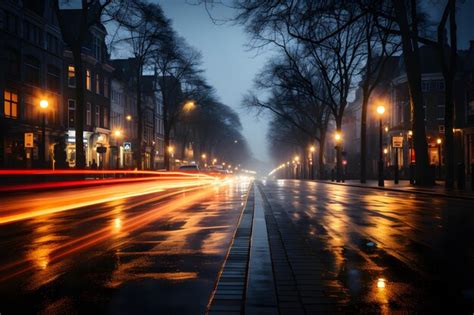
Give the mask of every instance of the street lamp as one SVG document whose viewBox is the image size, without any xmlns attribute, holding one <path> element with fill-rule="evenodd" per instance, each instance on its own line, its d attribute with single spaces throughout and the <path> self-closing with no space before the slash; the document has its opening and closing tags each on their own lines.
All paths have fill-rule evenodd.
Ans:
<svg viewBox="0 0 474 315">
<path fill-rule="evenodd" d="M 379 170 L 378 179 L 378 186 L 384 187 L 384 180 L 383 171 L 384 167 L 383 163 L 383 132 L 382 119 L 383 115 L 385 112 L 385 107 L 381 105 L 379 105 L 376 110 L 377 110 L 377 114 L 379 115 L 379 155 L 378 172 Z"/>
<path fill-rule="evenodd" d="M 340 182 L 341 180 L 341 170 L 342 166 L 341 161 L 341 148 L 342 136 L 340 132 L 336 132 L 335 136 L 334 136 L 336 144 L 335 148 L 336 152 L 336 182 Z"/>
<path fill-rule="evenodd" d="M 196 105 L 195 105 L 194 101 L 189 101 L 185 103 L 183 107 L 184 111 L 186 112 L 193 111 L 191 110 L 195 109 Z"/>
<path fill-rule="evenodd" d="M 314 180 L 314 166 L 315 160 L 314 156 L 315 148 L 314 146 L 311 146 L 309 150 L 310 150 L 311 157 L 311 161 L 310 168 L 311 174 L 310 179 L 313 180 Z"/>
<path fill-rule="evenodd" d="M 118 129 L 116 130 L 115 130 L 113 134 L 116 140 L 116 150 L 117 154 L 116 159 L 116 168 L 119 169 L 120 161 L 119 142 L 119 138 L 123 137 L 122 136 L 122 131 Z"/>
<path fill-rule="evenodd" d="M 441 155 L 442 149 L 441 151 L 442 139 L 440 138 L 437 139 L 438 153 L 438 176 L 440 181 L 442 177 L 442 159 Z"/>
<path fill-rule="evenodd" d="M 42 109 L 42 139 L 40 156 L 43 166 L 46 166 L 46 130 L 45 132 L 46 126 L 46 109 L 47 109 L 49 105 L 48 100 L 44 99 L 42 99 L 39 104 L 41 109 Z"/>
<path fill-rule="evenodd" d="M 409 152 L 409 170 L 410 184 L 414 184 L 414 170 L 413 151 L 413 131 L 409 129 L 408 134 Z"/>
</svg>

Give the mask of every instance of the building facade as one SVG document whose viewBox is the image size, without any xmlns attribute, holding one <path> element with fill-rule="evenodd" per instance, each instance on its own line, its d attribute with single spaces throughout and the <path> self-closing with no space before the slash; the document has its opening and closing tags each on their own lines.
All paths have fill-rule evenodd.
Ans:
<svg viewBox="0 0 474 315">
<path fill-rule="evenodd" d="M 0 119 L 0 167 L 17 168 L 51 166 L 53 160 L 54 144 L 63 140 L 66 126 L 63 119 L 64 111 L 64 101 L 62 97 L 63 85 L 63 45 L 60 32 L 53 8 L 53 1 L 0 1 L 0 70 L 0 102 L 1 106 Z M 42 161 L 42 133 L 43 117 L 45 125 L 45 162 Z M 40 107 L 40 101 L 47 101 L 47 108 Z M 32 135 L 32 141 L 25 141 L 26 134 Z"/>
<path fill-rule="evenodd" d="M 110 119 L 110 88 L 112 75 L 114 69 L 111 64 L 105 43 L 106 29 L 100 24 L 91 27 L 87 41 L 83 44 L 82 51 L 83 73 L 85 91 L 84 98 L 85 105 L 83 109 L 84 119 L 83 132 L 85 153 L 86 157 L 86 165 L 97 163 L 100 168 L 109 168 L 110 155 L 111 155 L 109 148 L 111 142 Z M 76 81 L 75 68 L 71 50 L 66 47 L 64 51 L 64 63 L 63 67 L 65 74 L 66 83 L 64 88 L 63 99 L 66 109 L 64 112 L 64 118 L 67 123 L 67 159 L 70 167 L 75 167 L 75 136 L 76 114 L 78 107 L 76 101 Z M 99 147 L 106 147 L 105 152 L 97 149 Z"/>
</svg>

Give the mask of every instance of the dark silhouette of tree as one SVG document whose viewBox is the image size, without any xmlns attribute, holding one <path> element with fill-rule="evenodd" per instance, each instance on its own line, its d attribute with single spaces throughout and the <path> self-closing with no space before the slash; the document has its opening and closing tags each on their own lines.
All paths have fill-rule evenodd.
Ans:
<svg viewBox="0 0 474 315">
<path fill-rule="evenodd" d="M 145 68 L 150 65 L 152 58 L 158 50 L 167 45 L 171 40 L 170 35 L 172 32 L 169 20 L 164 15 L 160 6 L 143 0 L 133 0 L 129 1 L 118 1 L 108 12 L 115 23 L 118 30 L 112 44 L 130 50 L 135 62 L 135 75 L 134 82 L 136 95 L 137 117 L 137 148 L 134 152 L 138 169 L 143 169 L 143 123 L 144 121 L 142 103 L 143 99 L 142 90 L 142 76 Z"/>
</svg>

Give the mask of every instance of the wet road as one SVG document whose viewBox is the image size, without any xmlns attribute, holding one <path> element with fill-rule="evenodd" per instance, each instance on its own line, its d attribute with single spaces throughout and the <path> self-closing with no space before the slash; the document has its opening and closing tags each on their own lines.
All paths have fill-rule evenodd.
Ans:
<svg viewBox="0 0 474 315">
<path fill-rule="evenodd" d="M 53 313 L 105 313 L 120 314 L 143 313 L 178 314 L 199 314 L 204 312 L 242 209 L 249 182 L 236 180 L 198 183 L 194 181 L 161 186 L 152 182 L 133 184 L 138 186 L 123 186 L 87 188 L 60 190 L 53 193 L 36 193 L 9 195 L 1 194 L 0 202 L 0 314 Z"/>
<path fill-rule="evenodd" d="M 400 311 L 406 313 L 461 313 L 472 314 L 474 310 L 474 202 L 458 199 L 451 199 L 406 193 L 388 192 L 372 189 L 340 186 L 304 181 L 279 180 L 263 182 L 263 190 L 273 209 L 281 209 L 286 212 L 299 233 L 314 253 L 323 261 L 324 269 L 337 280 L 338 290 L 348 296 L 347 311 L 361 313 L 390 313 Z"/>
</svg>

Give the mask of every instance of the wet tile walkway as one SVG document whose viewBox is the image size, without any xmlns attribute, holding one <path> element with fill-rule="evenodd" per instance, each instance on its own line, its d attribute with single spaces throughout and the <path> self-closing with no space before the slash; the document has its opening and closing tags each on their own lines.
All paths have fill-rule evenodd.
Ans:
<svg viewBox="0 0 474 315">
<path fill-rule="evenodd" d="M 257 183 L 252 188 L 233 242 L 217 283 L 216 289 L 209 305 L 209 314 L 235 314 L 239 313 L 252 314 L 310 314 L 320 312 L 334 312 L 343 311 L 342 307 L 347 300 L 345 292 L 341 291 L 340 286 L 334 285 L 336 276 L 325 271 L 322 261 L 299 234 L 284 209 L 280 207 L 272 207 L 265 196 L 264 192 Z"/>
</svg>

